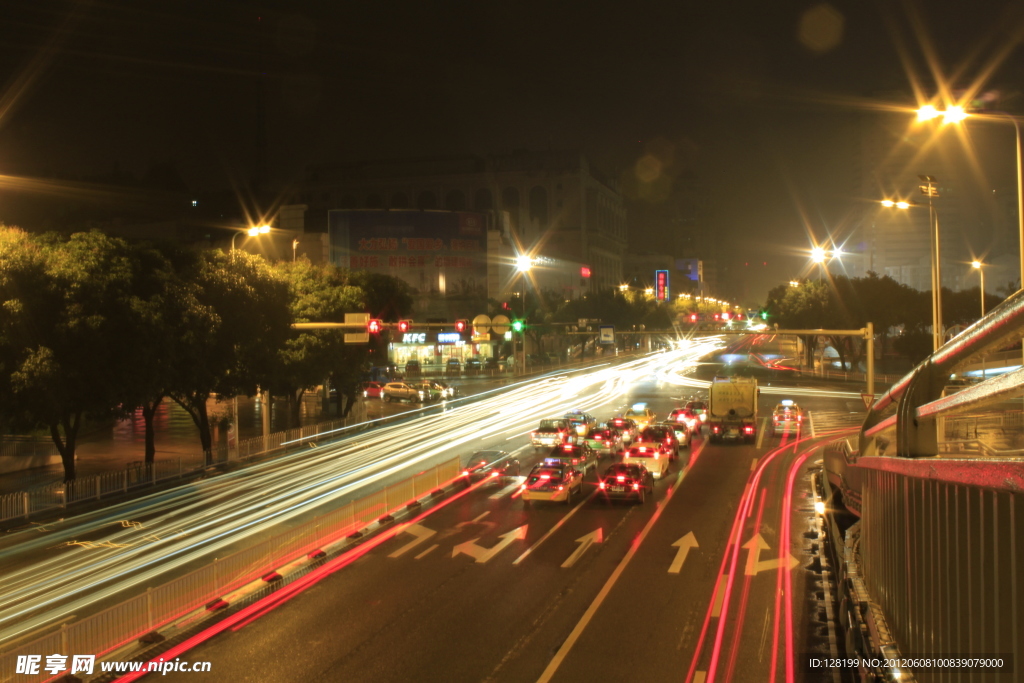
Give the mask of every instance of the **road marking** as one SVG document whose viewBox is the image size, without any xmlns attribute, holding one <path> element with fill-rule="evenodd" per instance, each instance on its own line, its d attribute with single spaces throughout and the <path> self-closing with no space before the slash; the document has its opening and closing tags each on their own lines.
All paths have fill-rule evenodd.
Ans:
<svg viewBox="0 0 1024 683">
<path fill-rule="evenodd" d="M 436 531 L 418 524 L 411 524 L 401 531 L 411 534 L 416 537 L 412 540 L 390 554 L 388 558 L 397 558 L 437 533 Z"/>
<path fill-rule="evenodd" d="M 769 560 L 759 561 L 759 555 L 761 551 L 771 549 L 759 533 L 741 547 L 748 550 L 748 555 L 745 566 L 745 575 L 752 576 L 762 571 L 781 568 L 785 566 L 789 569 L 793 569 L 799 564 L 799 560 L 789 553 L 787 559 L 777 558 Z"/>
<path fill-rule="evenodd" d="M 711 615 L 714 618 L 720 617 L 723 607 L 726 589 L 729 578 L 729 574 L 724 574 L 720 576 L 720 580 L 716 592 Z"/>
<path fill-rule="evenodd" d="M 640 547 L 643 541 L 679 487 L 675 486 L 668 491 L 665 497 L 643 529 L 630 546 L 627 552 L 568 637 L 563 643 L 541 675 L 537 683 L 548 683 L 554 675 L 597 611 Z"/>
<path fill-rule="evenodd" d="M 603 543 L 603 532 L 600 526 L 596 530 L 577 539 L 576 542 L 580 544 L 576 549 L 561 566 L 561 568 L 571 568 L 575 563 L 593 543 Z"/>
<path fill-rule="evenodd" d="M 596 488 L 590 495 L 586 497 L 575 507 L 567 514 L 531 547 L 529 548 L 512 563 L 517 566 L 521 562 L 563 525 L 596 493 Z"/>
<path fill-rule="evenodd" d="M 527 434 L 530 434 L 533 430 L 534 429 L 530 429 L 523 432 L 518 433 L 506 438 L 506 440 L 511 440 Z"/>
<path fill-rule="evenodd" d="M 518 476 L 513 483 L 493 494 L 488 498 L 493 499 L 499 499 L 511 493 L 521 486 L 523 481 L 527 478 L 524 476 Z"/>
<path fill-rule="evenodd" d="M 474 557 L 477 563 L 486 563 L 514 541 L 525 539 L 527 528 L 526 524 L 498 537 L 501 539 L 494 547 L 487 548 L 477 545 L 476 541 L 480 540 L 480 537 L 455 546 L 452 553 L 452 557 L 455 557 L 461 553 Z"/>
<path fill-rule="evenodd" d="M 691 531 L 671 545 L 678 548 L 675 558 L 668 569 L 668 573 L 678 574 L 687 557 L 689 552 L 692 548 L 699 547 L 693 531 Z"/>
<path fill-rule="evenodd" d="M 483 518 L 487 516 L 490 511 L 486 511 L 472 520 L 464 521 L 456 524 L 456 529 L 462 529 L 470 525 L 480 525 L 486 528 L 485 533 L 489 532 L 497 526 L 495 522 L 483 521 Z"/>
<path fill-rule="evenodd" d="M 812 417 L 812 412 L 808 410 L 807 416 L 810 423 L 811 437 L 816 438 L 815 422 Z"/>
<path fill-rule="evenodd" d="M 706 677 L 706 671 L 696 671 L 692 683 L 705 683 Z"/>
<path fill-rule="evenodd" d="M 490 514 L 490 511 L 485 511 L 472 520 L 471 521 L 470 523 L 474 523 L 481 522 L 479 521 Z"/>
<path fill-rule="evenodd" d="M 759 431 L 758 438 L 756 444 L 756 448 L 761 448 L 762 446 L 763 440 L 767 431 L 767 418 L 762 418 L 761 427 Z"/>
<path fill-rule="evenodd" d="M 752 461 L 750 469 L 751 472 L 755 470 L 757 466 L 758 462 L 758 458 L 754 458 Z"/>
<path fill-rule="evenodd" d="M 434 544 L 419 554 L 414 557 L 414 559 L 418 560 L 430 553 L 432 551 L 439 547 L 439 544 Z"/>
</svg>

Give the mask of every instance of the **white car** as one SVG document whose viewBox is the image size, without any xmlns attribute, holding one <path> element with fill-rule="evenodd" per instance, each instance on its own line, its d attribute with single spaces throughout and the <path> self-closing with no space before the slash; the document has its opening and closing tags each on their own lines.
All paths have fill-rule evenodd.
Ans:
<svg viewBox="0 0 1024 683">
<path fill-rule="evenodd" d="M 632 445 L 625 454 L 622 461 L 625 464 L 635 464 L 644 466 L 656 479 L 660 479 L 668 473 L 670 458 L 668 454 L 662 453 L 661 444 L 652 442 L 639 442 Z"/>
</svg>

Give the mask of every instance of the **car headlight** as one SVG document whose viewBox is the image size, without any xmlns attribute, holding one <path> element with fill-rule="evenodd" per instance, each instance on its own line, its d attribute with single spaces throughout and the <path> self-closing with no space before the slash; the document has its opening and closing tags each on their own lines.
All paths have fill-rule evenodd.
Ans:
<svg viewBox="0 0 1024 683">
<path fill-rule="evenodd" d="M 424 393 L 423 391 L 419 391 L 418 393 L 420 398 L 422 398 L 424 397 Z"/>
</svg>

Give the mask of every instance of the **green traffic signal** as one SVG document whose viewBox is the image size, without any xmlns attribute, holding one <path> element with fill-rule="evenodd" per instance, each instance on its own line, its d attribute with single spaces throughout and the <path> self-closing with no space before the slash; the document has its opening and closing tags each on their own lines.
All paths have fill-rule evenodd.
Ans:
<svg viewBox="0 0 1024 683">
<path fill-rule="evenodd" d="M 768 316 L 768 312 L 764 310 L 760 311 L 760 316 L 762 320 L 766 320 Z"/>
<path fill-rule="evenodd" d="M 512 322 L 512 330 L 518 333 L 523 331 L 525 327 L 525 323 L 521 320 L 516 320 Z"/>
</svg>

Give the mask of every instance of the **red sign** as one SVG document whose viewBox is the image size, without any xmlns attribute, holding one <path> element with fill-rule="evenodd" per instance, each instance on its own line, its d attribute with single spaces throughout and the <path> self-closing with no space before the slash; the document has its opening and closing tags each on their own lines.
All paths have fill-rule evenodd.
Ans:
<svg viewBox="0 0 1024 683">
<path fill-rule="evenodd" d="M 656 299 L 660 301 L 667 301 L 669 294 L 669 274 L 667 270 L 655 270 L 656 282 Z"/>
<path fill-rule="evenodd" d="M 580 274 L 582 278 L 587 278 L 591 277 L 591 269 L 586 266 L 581 266 L 580 270 Z"/>
</svg>

